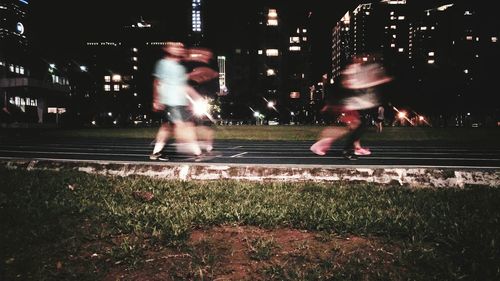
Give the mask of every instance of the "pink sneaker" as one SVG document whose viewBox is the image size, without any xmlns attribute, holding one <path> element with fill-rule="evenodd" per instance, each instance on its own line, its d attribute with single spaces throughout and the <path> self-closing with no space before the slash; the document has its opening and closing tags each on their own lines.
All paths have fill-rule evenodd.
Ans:
<svg viewBox="0 0 500 281">
<path fill-rule="evenodd" d="M 323 156 L 327 153 L 326 152 L 323 147 L 322 149 L 321 146 L 317 144 L 313 144 L 310 148 L 310 150 L 314 153 L 318 155 Z"/>
<path fill-rule="evenodd" d="M 357 148 L 354 150 L 354 154 L 360 156 L 366 156 L 371 154 L 371 151 L 369 149 L 360 147 L 361 148 Z"/>
</svg>

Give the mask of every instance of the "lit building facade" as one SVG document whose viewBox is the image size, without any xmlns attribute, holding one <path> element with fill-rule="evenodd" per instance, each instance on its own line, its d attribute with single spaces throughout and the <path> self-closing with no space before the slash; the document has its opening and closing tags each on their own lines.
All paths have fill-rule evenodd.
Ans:
<svg viewBox="0 0 500 281">
<path fill-rule="evenodd" d="M 277 9 L 273 8 L 266 8 L 261 11 L 258 24 L 258 33 L 256 41 L 257 47 L 257 76 L 255 92 L 256 96 L 255 105 L 256 108 L 262 108 L 260 112 L 265 112 L 266 119 L 279 119 L 279 114 L 278 107 L 284 103 L 284 94 L 283 83 L 284 71 L 283 67 L 284 51 L 285 46 L 282 26 Z"/>
<path fill-rule="evenodd" d="M 468 126 L 473 123 L 474 115 L 493 116 L 498 119 L 498 106 L 492 104 L 499 104 L 497 95 L 491 95 L 487 87 L 494 79 L 493 75 L 500 52 L 497 44 L 498 26 L 493 26 L 495 15 L 486 9 L 481 9 L 473 3 L 465 4 L 450 3 L 428 8 L 417 8 L 404 1 L 391 1 L 387 0 L 359 5 L 340 19 L 332 30 L 332 57 L 331 74 L 333 78 L 337 77 L 350 56 L 368 53 L 377 53 L 383 56 L 385 65 L 391 74 L 397 78 L 392 84 L 393 95 L 387 94 L 385 99 L 395 105 L 406 106 L 417 112 L 423 112 L 434 118 L 436 124 L 450 126 Z M 481 124 L 494 123 L 480 116 Z M 496 101 L 491 103 L 485 100 Z"/>
<path fill-rule="evenodd" d="M 201 44 L 204 36 L 204 29 L 202 17 L 202 0 L 192 0 L 191 17 L 191 31 L 190 35 L 193 45 L 197 46 Z"/>
<path fill-rule="evenodd" d="M 217 59 L 218 68 L 219 72 L 219 88 L 220 86 L 219 94 L 220 96 L 224 96 L 228 94 L 227 80 L 226 77 L 226 57 L 224 56 L 218 56 Z"/>
<path fill-rule="evenodd" d="M 190 25 L 186 23 L 174 25 L 167 21 L 140 18 L 121 27 L 113 33 L 102 35 L 108 39 L 100 38 L 96 40 L 90 40 L 85 43 L 86 54 L 82 61 L 89 65 L 88 74 L 95 80 L 95 87 L 90 91 L 90 95 L 86 100 L 95 104 L 87 114 L 86 119 L 94 125 L 99 126 L 113 126 L 148 125 L 159 120 L 160 116 L 152 113 L 151 107 L 152 101 L 152 87 L 153 79 L 152 74 L 154 70 L 155 63 L 165 55 L 162 49 L 169 41 L 177 41 L 186 42 L 191 33 Z"/>
<path fill-rule="evenodd" d="M 333 28 L 332 33 L 331 58 L 332 59 L 330 80 L 329 83 L 333 83 L 337 80 L 340 75 L 342 68 L 348 63 L 351 58 L 353 46 L 351 42 L 352 41 L 350 27 L 351 29 L 350 20 L 351 15 L 350 12 L 346 12 L 346 14 L 336 24 Z"/>
<path fill-rule="evenodd" d="M 270 7 L 260 10 L 257 18 L 255 36 L 251 44 L 255 49 L 249 51 L 250 55 L 239 54 L 241 58 L 249 57 L 248 72 L 255 73 L 255 76 L 249 75 L 250 84 L 252 91 L 248 94 L 252 95 L 250 99 L 251 110 L 259 112 L 257 119 L 263 119 L 264 123 L 268 122 L 272 124 L 280 123 L 285 124 L 298 121 L 309 122 L 313 119 L 312 108 L 317 104 L 315 95 L 311 95 L 310 87 L 311 83 L 311 42 L 309 33 L 310 29 L 309 18 L 310 14 L 302 18 L 287 18 L 286 13 L 282 16 L 279 8 Z"/>
<path fill-rule="evenodd" d="M 26 19 L 29 13 L 29 0 L 0 0 L 0 7 L 0 54 L 0 91 L 1 95 L 0 104 L 3 108 L 0 112 L 0 123 L 5 124 L 14 122 L 31 123 L 59 123 L 59 114 L 65 113 L 70 91 L 69 82 L 64 69 L 60 68 L 58 64 L 43 59 L 33 54 L 29 47 L 29 27 L 26 23 Z M 48 115 L 48 113 L 56 113 Z"/>
</svg>

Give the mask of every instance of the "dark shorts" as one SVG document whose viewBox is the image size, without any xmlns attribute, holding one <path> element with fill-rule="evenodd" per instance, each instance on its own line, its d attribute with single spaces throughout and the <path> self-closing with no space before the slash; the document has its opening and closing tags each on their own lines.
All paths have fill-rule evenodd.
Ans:
<svg viewBox="0 0 500 281">
<path fill-rule="evenodd" d="M 375 121 L 377 123 L 379 123 L 383 122 L 384 119 L 377 118 Z"/>
<path fill-rule="evenodd" d="M 188 121 L 190 117 L 190 114 L 187 106 L 166 106 L 164 113 L 164 117 L 170 122 L 172 123 L 183 122 Z"/>
</svg>

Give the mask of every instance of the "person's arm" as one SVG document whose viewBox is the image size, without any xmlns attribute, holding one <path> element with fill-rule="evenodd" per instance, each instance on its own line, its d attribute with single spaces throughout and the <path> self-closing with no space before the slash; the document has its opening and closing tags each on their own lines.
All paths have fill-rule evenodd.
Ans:
<svg viewBox="0 0 500 281">
<path fill-rule="evenodd" d="M 158 89 L 160 85 L 160 81 L 159 80 L 155 78 L 153 82 L 153 105 L 152 103 L 153 111 L 155 111 L 156 112 L 164 110 L 165 106 L 159 101 L 159 98 Z"/>
</svg>

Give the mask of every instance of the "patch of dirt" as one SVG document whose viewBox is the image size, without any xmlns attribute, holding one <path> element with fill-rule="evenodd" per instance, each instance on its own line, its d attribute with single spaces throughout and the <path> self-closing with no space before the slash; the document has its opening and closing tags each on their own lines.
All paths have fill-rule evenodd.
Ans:
<svg viewBox="0 0 500 281">
<path fill-rule="evenodd" d="M 292 229 L 265 229 L 247 226 L 221 226 L 208 229 L 193 230 L 185 246 L 175 249 L 170 248 L 150 249 L 144 253 L 143 263 L 135 269 L 118 265 L 110 270 L 103 280 L 142 280 L 146 281 L 157 280 L 270 280 L 266 274 L 269 268 L 288 270 L 300 270 L 293 268 L 288 268 L 300 264 L 314 268 L 319 264 L 329 264 L 333 270 L 351 262 L 354 255 L 366 265 L 375 264 L 382 267 L 390 267 L 395 257 L 399 251 L 398 247 L 388 245 L 374 238 L 352 237 L 340 237 L 327 233 L 311 232 Z"/>
</svg>

